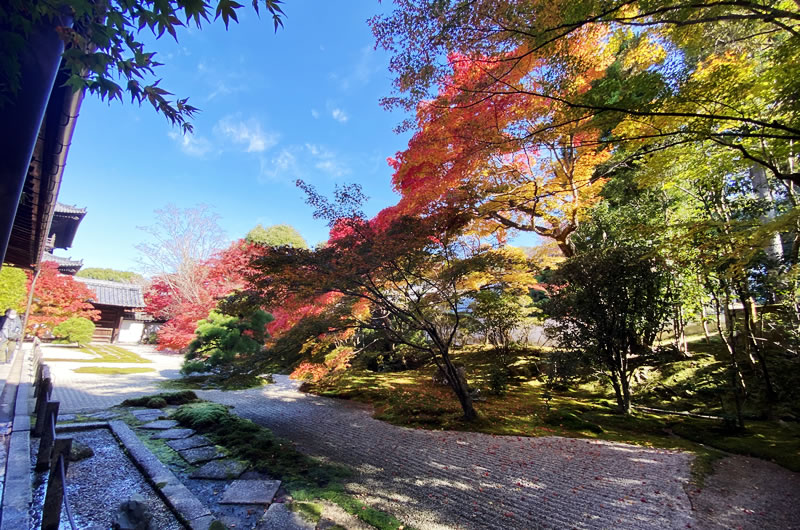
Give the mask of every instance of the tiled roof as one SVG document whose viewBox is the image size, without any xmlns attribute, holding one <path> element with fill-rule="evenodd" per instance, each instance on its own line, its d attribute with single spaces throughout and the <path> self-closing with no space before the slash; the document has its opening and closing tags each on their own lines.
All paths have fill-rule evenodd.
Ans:
<svg viewBox="0 0 800 530">
<path fill-rule="evenodd" d="M 75 279 L 82 282 L 95 292 L 97 296 L 91 300 L 97 304 L 99 304 L 130 308 L 145 307 L 142 290 L 140 285 L 79 277 L 75 277 Z"/>
<path fill-rule="evenodd" d="M 70 258 L 55 255 L 49 252 L 44 252 L 42 258 L 42 262 L 53 262 L 57 264 L 60 272 L 73 275 L 83 266 L 83 260 L 73 260 Z"/>
<path fill-rule="evenodd" d="M 79 208 L 75 206 L 66 205 L 57 201 L 54 211 L 55 213 L 70 214 L 84 214 L 87 212 L 86 208 Z"/>
<path fill-rule="evenodd" d="M 49 252 L 45 252 L 43 255 L 43 261 L 49 261 L 54 262 L 60 266 L 81 266 L 83 262 L 82 260 L 73 260 L 70 258 L 55 255 Z"/>
</svg>

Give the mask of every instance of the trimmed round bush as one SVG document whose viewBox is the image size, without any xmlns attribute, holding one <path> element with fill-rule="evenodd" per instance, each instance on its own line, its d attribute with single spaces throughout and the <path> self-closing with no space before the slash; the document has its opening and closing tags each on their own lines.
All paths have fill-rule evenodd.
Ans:
<svg viewBox="0 0 800 530">
<path fill-rule="evenodd" d="M 146 408 L 159 409 L 167 406 L 167 402 L 164 398 L 158 397 L 153 397 L 148 400 L 146 404 Z"/>
<path fill-rule="evenodd" d="M 53 331 L 54 336 L 61 341 L 68 343 L 72 343 L 85 344 L 90 342 L 95 330 L 95 324 L 89 319 L 82 317 L 72 317 L 57 325 Z"/>
</svg>

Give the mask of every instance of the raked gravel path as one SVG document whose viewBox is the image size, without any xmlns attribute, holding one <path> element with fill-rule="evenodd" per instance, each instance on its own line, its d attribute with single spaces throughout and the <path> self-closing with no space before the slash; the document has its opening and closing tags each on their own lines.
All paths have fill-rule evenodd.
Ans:
<svg viewBox="0 0 800 530">
<path fill-rule="evenodd" d="M 235 407 L 235 412 L 273 430 L 278 435 L 294 441 L 302 452 L 353 467 L 357 472 L 347 488 L 367 503 L 396 515 L 399 519 L 419 529 L 468 528 L 473 529 L 529 529 L 544 528 L 569 529 L 670 529 L 698 527 L 686 491 L 691 454 L 651 449 L 617 443 L 555 437 L 530 438 L 472 433 L 417 430 L 394 426 L 371 418 L 368 408 L 351 403 L 300 393 L 295 382 L 284 376 L 275 376 L 276 383 L 262 388 L 236 392 L 200 391 L 202 397 Z"/>
</svg>

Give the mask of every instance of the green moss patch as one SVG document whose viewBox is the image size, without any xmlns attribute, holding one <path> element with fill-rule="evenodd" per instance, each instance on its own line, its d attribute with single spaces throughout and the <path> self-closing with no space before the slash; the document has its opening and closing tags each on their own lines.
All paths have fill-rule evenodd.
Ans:
<svg viewBox="0 0 800 530">
<path fill-rule="evenodd" d="M 82 353 L 88 354 L 93 357 L 89 359 L 84 358 L 78 359 L 60 359 L 46 358 L 45 362 L 60 362 L 111 363 L 151 363 L 153 362 L 135 353 L 115 345 L 98 345 L 94 344 L 84 346 L 77 350 Z"/>
<path fill-rule="evenodd" d="M 327 500 L 335 503 L 347 511 L 379 529 L 395 530 L 402 526 L 399 520 L 388 514 L 371 508 L 355 499 L 344 491 L 342 481 L 353 473 L 343 466 L 324 464 L 297 451 L 292 443 L 274 436 L 271 431 L 252 422 L 232 414 L 224 406 L 214 403 L 202 402 L 183 405 L 171 416 L 183 425 L 192 428 L 208 437 L 213 443 L 226 449 L 231 457 L 248 462 L 253 468 L 283 481 L 283 485 L 297 503 L 308 505 L 302 509 L 307 516 L 316 513 L 314 501 Z"/>
<path fill-rule="evenodd" d="M 185 391 L 168 393 L 160 393 L 136 398 L 128 399 L 122 402 L 120 406 L 129 407 L 147 407 L 149 402 L 156 397 L 162 399 L 169 405 L 181 405 L 198 401 L 200 400 L 195 393 L 189 390 Z"/>
<path fill-rule="evenodd" d="M 90 366 L 86 367 L 80 367 L 72 370 L 77 373 L 105 374 L 103 375 L 123 375 L 154 372 L 157 371 L 153 368 L 135 367 L 111 367 Z"/>
</svg>

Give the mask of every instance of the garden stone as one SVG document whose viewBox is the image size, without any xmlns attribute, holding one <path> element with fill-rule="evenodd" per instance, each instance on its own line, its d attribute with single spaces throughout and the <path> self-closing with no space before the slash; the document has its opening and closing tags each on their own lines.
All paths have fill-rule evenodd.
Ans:
<svg viewBox="0 0 800 530">
<path fill-rule="evenodd" d="M 197 470 L 190 474 L 190 478 L 219 480 L 225 480 L 234 479 L 241 475 L 248 466 L 240 461 L 230 460 L 216 460 L 206 463 Z"/>
<path fill-rule="evenodd" d="M 141 426 L 140 428 L 144 429 L 159 430 L 164 430 L 171 429 L 177 426 L 178 422 L 174 420 L 155 420 L 157 421 L 152 421 Z"/>
<path fill-rule="evenodd" d="M 94 452 L 92 448 L 85 444 L 77 440 L 73 440 L 73 444 L 72 442 L 69 458 L 70 461 L 75 462 L 94 456 Z"/>
<path fill-rule="evenodd" d="M 279 503 L 273 503 L 267 510 L 256 527 L 257 530 L 313 530 L 315 525 L 305 520 L 297 513 L 290 510 L 285 504 Z"/>
<path fill-rule="evenodd" d="M 166 444 L 175 451 L 181 451 L 211 445 L 210 441 L 201 435 L 198 435 L 187 438 L 167 441 Z"/>
<path fill-rule="evenodd" d="M 125 502 L 120 506 L 112 524 L 113 530 L 151 530 L 150 522 L 152 517 L 141 495 L 136 494 L 132 496 L 130 500 Z"/>
<path fill-rule="evenodd" d="M 117 412 L 107 411 L 99 411 L 99 412 L 88 414 L 87 417 L 100 420 L 108 420 L 116 418 L 119 414 Z"/>
<path fill-rule="evenodd" d="M 73 421 L 77 418 L 75 414 L 61 414 L 57 419 L 58 423 L 64 422 L 68 422 Z"/>
<path fill-rule="evenodd" d="M 157 419 L 163 415 L 163 411 L 159 410 L 145 409 L 136 409 L 131 411 L 131 414 L 135 417 L 140 421 L 152 421 Z"/>
<path fill-rule="evenodd" d="M 270 504 L 282 481 L 274 480 L 234 480 L 227 487 L 219 504 Z"/>
<path fill-rule="evenodd" d="M 153 438 L 158 439 L 173 440 L 187 438 L 193 435 L 195 431 L 191 429 L 168 429 L 160 432 L 156 434 Z"/>
<path fill-rule="evenodd" d="M 224 454 L 219 451 L 214 447 L 200 447 L 198 448 L 193 448 L 180 451 L 178 452 L 185 460 L 191 464 L 198 464 L 204 462 L 221 458 L 225 456 Z"/>
</svg>

